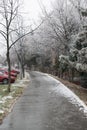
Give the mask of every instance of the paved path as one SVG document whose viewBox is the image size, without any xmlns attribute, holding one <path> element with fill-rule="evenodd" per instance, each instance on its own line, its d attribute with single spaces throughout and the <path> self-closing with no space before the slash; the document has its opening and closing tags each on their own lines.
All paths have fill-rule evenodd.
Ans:
<svg viewBox="0 0 87 130">
<path fill-rule="evenodd" d="M 54 80 L 48 76 L 44 74 L 36 72 L 31 72 L 30 77 L 31 75 L 31 80 L 28 87 L 25 91 L 23 95 L 18 101 L 15 106 L 13 110 L 5 119 L 3 123 L 0 127 L 0 130 L 87 130 L 87 119 L 83 113 L 79 111 L 79 107 L 77 106 L 76 106 L 70 102 L 62 94 L 54 93 L 56 92 L 52 89 L 57 85 L 58 87 L 58 83 Z"/>
</svg>

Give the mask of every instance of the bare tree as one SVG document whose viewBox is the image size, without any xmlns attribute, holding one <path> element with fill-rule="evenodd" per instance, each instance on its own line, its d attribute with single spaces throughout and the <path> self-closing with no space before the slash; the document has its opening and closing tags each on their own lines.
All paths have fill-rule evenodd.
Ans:
<svg viewBox="0 0 87 130">
<path fill-rule="evenodd" d="M 18 42 L 18 44 L 14 45 L 14 48 L 18 59 L 21 72 L 20 73 L 21 79 L 25 77 L 25 62 L 27 50 L 27 47 L 25 43 L 26 43 L 26 37 L 21 38 Z M 23 34 L 23 30 L 20 29 L 18 33 L 17 31 L 17 36 L 19 37 L 24 34 L 26 33 L 24 32 Z M 22 35 L 21 33 L 22 30 Z"/>
<path fill-rule="evenodd" d="M 6 53 L 7 57 L 8 69 L 9 74 L 8 89 L 9 93 L 11 91 L 10 88 L 11 84 L 10 83 L 11 78 L 10 73 L 11 69 L 10 58 L 10 53 L 9 48 L 11 43 L 10 42 L 10 36 L 14 30 L 12 27 L 13 24 L 15 20 L 18 13 L 19 3 L 19 1 L 17 0 L 3 0 L 1 1 L 0 10 L 0 14 L 2 19 L 0 23 L 1 27 L 2 25 L 0 32 L 0 34 L 4 37 L 7 48 L 7 55 Z"/>
<path fill-rule="evenodd" d="M 33 31 L 37 30 L 42 23 L 34 29 L 25 33 L 18 37 L 15 37 L 14 33 L 17 29 L 14 28 L 14 24 L 15 24 L 17 23 L 16 18 L 18 15 L 19 4 L 19 0 L 2 0 L 1 2 L 0 9 L 0 13 L 1 19 L 0 26 L 1 24 L 0 34 L 4 37 L 7 48 L 6 47 L 7 55 L 6 53 L 7 57 L 8 69 L 9 75 L 8 88 L 8 92 L 12 91 L 11 90 L 11 86 L 10 81 L 11 78 L 10 73 L 11 68 L 10 59 L 10 51 L 11 47 L 17 43 L 20 39 L 27 35 L 32 33 Z M 15 38 L 14 42 L 12 39 L 11 41 L 11 39 L 13 35 Z"/>
<path fill-rule="evenodd" d="M 74 17 L 72 10 L 72 5 L 70 10 L 69 6 L 67 4 L 66 0 L 65 1 L 61 0 L 60 1 L 58 0 L 56 3 L 55 7 L 53 7 L 53 11 L 49 13 L 47 11 L 44 5 L 41 2 L 41 7 L 43 14 L 43 19 L 45 19 L 46 20 L 45 25 L 46 32 L 47 36 L 46 37 L 48 36 L 49 37 L 52 39 L 54 39 L 57 44 L 59 44 L 58 49 L 59 47 L 61 52 L 61 49 L 65 48 L 65 53 L 69 51 L 69 46 L 70 40 L 72 33 L 74 33 L 75 32 L 77 28 L 76 26 L 78 25 Z M 60 3 L 57 3 L 58 2 Z"/>
</svg>

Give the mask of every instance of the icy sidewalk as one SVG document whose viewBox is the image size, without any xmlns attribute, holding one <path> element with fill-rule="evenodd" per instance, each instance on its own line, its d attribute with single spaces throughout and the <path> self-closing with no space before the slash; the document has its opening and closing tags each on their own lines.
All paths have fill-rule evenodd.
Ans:
<svg viewBox="0 0 87 130">
<path fill-rule="evenodd" d="M 47 74 L 46 73 L 47 77 L 49 77 L 50 80 L 54 80 L 57 84 L 56 85 L 53 89 L 52 87 L 52 91 L 53 91 L 57 94 L 59 94 L 66 98 L 67 98 L 67 100 L 73 104 L 80 109 L 78 110 L 81 111 L 85 114 L 86 118 L 87 116 L 87 106 L 84 101 L 83 101 L 72 91 L 66 86 L 63 84 L 58 80 L 52 77 Z"/>
</svg>

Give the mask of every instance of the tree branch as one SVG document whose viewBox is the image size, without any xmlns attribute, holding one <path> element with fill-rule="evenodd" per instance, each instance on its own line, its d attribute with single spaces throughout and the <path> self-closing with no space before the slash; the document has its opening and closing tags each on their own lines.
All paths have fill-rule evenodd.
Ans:
<svg viewBox="0 0 87 130">
<path fill-rule="evenodd" d="M 1 25 L 6 28 L 6 26 L 2 23 L 0 22 Z"/>
<path fill-rule="evenodd" d="M 12 46 L 22 38 L 26 36 L 27 35 L 31 34 L 35 31 L 42 25 L 43 21 L 35 28 L 35 29 L 21 36 L 16 40 L 9 46 L 9 50 L 10 50 Z"/>
<path fill-rule="evenodd" d="M 6 41 L 7 39 L 2 30 L 0 30 L 0 34 L 5 38 Z"/>
</svg>

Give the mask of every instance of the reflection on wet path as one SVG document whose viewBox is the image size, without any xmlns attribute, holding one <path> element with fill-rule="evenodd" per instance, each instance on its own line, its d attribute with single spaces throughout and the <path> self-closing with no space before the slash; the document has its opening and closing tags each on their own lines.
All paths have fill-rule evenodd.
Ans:
<svg viewBox="0 0 87 130">
<path fill-rule="evenodd" d="M 41 73 L 35 72 L 31 72 L 31 81 L 28 87 L 25 91 L 23 95 L 19 100 L 15 106 L 12 112 L 13 113 L 10 113 L 4 121 L 4 123 L 0 126 L 0 130 L 87 130 L 87 119 L 83 113 L 83 111 L 79 111 L 79 107 L 67 99 L 70 97 L 66 98 L 64 91 L 65 93 L 64 87 L 60 86 L 60 83 L 55 81 L 53 78 L 51 78 L 47 75 Z M 69 94 L 71 95 L 70 92 L 69 90 Z"/>
</svg>

